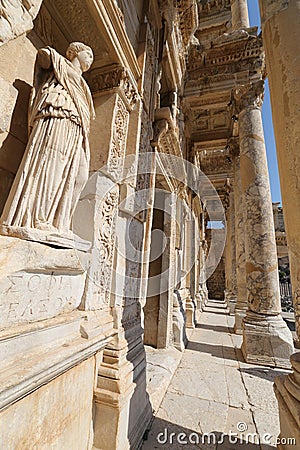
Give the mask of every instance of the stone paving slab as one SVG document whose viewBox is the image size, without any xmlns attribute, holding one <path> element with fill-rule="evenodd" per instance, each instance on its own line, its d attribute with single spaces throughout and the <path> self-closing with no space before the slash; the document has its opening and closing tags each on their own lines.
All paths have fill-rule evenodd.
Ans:
<svg viewBox="0 0 300 450">
<path fill-rule="evenodd" d="M 164 449 L 243 450 L 274 450 L 276 438 L 279 433 L 279 424 L 277 403 L 273 389 L 273 381 L 276 376 L 287 371 L 246 364 L 239 349 L 243 337 L 233 334 L 234 317 L 228 315 L 223 303 L 214 302 L 208 304 L 201 316 L 198 325 L 190 336 L 190 342 L 180 358 L 175 358 L 173 368 L 178 364 L 173 376 L 168 379 L 169 386 L 154 419 L 148 438 L 143 445 L 142 450 Z"/>
<path fill-rule="evenodd" d="M 165 394 L 176 369 L 183 355 L 180 351 L 174 348 L 171 348 L 159 350 L 153 348 L 149 346 L 145 346 L 147 365 L 147 390 L 150 397 L 154 414 L 156 413 L 162 401 Z"/>
</svg>

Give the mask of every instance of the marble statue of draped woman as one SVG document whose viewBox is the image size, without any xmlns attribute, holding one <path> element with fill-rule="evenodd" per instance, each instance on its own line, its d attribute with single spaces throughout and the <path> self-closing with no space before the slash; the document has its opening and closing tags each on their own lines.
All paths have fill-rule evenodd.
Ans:
<svg viewBox="0 0 300 450">
<path fill-rule="evenodd" d="M 93 59 L 93 54 L 90 48 L 80 43 L 71 43 L 67 52 L 67 59 L 60 55 L 53 49 L 49 47 L 39 50 L 37 58 L 34 87 L 36 93 L 29 113 L 29 140 L 21 163 L 13 184 L 1 218 L 1 232 L 5 234 L 16 235 L 30 239 L 34 236 L 41 237 L 43 233 L 55 233 L 64 236 L 70 235 L 71 220 L 81 192 L 88 178 L 89 161 L 90 155 L 88 137 L 91 118 L 94 118 L 94 110 L 90 91 L 81 73 L 89 68 Z"/>
</svg>

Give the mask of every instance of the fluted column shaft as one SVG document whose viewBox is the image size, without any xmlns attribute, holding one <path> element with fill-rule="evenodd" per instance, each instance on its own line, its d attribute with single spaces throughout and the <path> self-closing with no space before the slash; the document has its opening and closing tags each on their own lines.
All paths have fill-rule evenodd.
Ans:
<svg viewBox="0 0 300 450">
<path fill-rule="evenodd" d="M 235 30 L 243 28 L 249 28 L 249 15 L 248 11 L 247 0 L 232 0 L 231 3 L 232 25 L 232 29 Z"/>
<path fill-rule="evenodd" d="M 245 207 L 245 246 L 247 297 L 248 307 L 247 314 L 243 321 L 244 330 L 242 351 L 247 361 L 281 367 L 289 367 L 289 357 L 293 350 L 292 337 L 280 314 L 281 310 L 276 246 L 269 178 L 262 122 L 261 110 L 263 94 L 263 80 L 245 86 L 241 86 L 235 90 L 236 107 L 239 113 L 240 166 L 242 194 Z"/>
</svg>

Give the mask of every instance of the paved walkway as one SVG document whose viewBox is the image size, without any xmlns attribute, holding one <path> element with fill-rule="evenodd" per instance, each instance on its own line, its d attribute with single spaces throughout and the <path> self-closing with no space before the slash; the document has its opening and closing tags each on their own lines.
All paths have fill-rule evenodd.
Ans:
<svg viewBox="0 0 300 450">
<path fill-rule="evenodd" d="M 211 301 L 201 315 L 200 322 L 192 333 L 187 348 L 182 354 L 180 362 L 172 377 L 166 393 L 157 410 L 148 438 L 144 443 L 142 449 L 149 450 L 164 448 L 172 449 L 235 450 L 241 449 L 266 450 L 274 450 L 279 429 L 277 402 L 273 390 L 273 379 L 279 374 L 288 372 L 283 370 L 274 370 L 266 367 L 245 364 L 240 349 L 242 338 L 232 332 L 234 318 L 228 315 L 223 302 Z"/>
</svg>

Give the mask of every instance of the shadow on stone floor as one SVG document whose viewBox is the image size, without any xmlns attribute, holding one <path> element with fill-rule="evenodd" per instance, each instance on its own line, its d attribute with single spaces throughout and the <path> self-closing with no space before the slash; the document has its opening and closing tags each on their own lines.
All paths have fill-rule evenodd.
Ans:
<svg viewBox="0 0 300 450">
<path fill-rule="evenodd" d="M 227 326 L 217 325 L 208 324 L 198 323 L 195 327 L 199 329 L 210 330 L 222 333 L 232 334 L 233 330 Z"/>
<path fill-rule="evenodd" d="M 265 380 L 273 382 L 277 376 L 283 375 L 287 375 L 292 371 L 286 370 L 275 369 L 263 367 L 254 367 L 252 368 L 241 368 L 238 370 L 242 373 L 261 378 Z"/>
<path fill-rule="evenodd" d="M 213 345 L 201 342 L 189 341 L 187 346 L 187 350 L 198 351 L 202 353 L 206 353 L 218 358 L 242 362 L 245 362 L 240 349 L 235 347 L 230 347 L 222 345 L 223 344 L 217 345 Z"/>
<path fill-rule="evenodd" d="M 241 433 L 223 434 L 217 431 L 211 431 L 210 433 L 202 434 L 195 431 L 167 421 L 163 419 L 156 417 L 153 422 L 150 430 L 142 445 L 142 450 L 168 449 L 173 450 L 185 449 L 190 450 L 260 450 L 261 446 L 258 435 L 251 433 L 247 434 L 247 432 Z M 274 450 L 274 446 L 263 444 L 263 450 Z"/>
<path fill-rule="evenodd" d="M 212 307 L 208 306 L 210 307 L 205 307 L 203 308 L 203 312 L 209 313 L 213 314 L 224 315 L 228 316 L 228 310 L 219 308 L 215 306 L 216 307 Z M 215 310 L 212 310 L 213 309 Z M 216 310 L 217 309 L 219 310 Z"/>
</svg>

